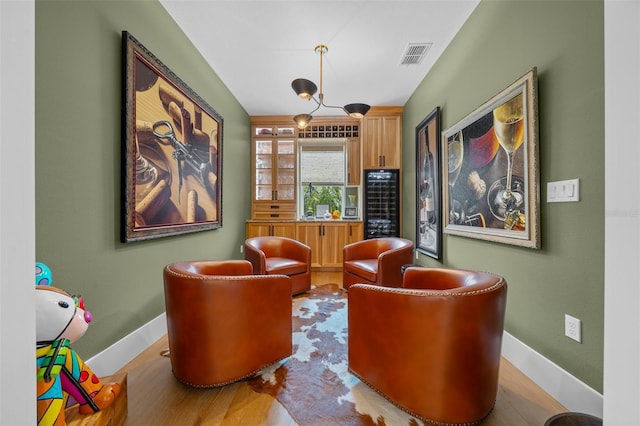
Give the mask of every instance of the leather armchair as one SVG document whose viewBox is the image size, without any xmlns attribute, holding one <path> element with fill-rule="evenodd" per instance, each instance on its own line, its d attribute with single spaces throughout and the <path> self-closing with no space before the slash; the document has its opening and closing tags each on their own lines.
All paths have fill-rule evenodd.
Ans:
<svg viewBox="0 0 640 426">
<path fill-rule="evenodd" d="M 507 284 L 504 278 L 493 274 L 466 270 L 408 267 L 404 274 L 403 288 L 384 288 L 364 284 L 352 285 L 348 292 L 348 366 L 350 371 L 375 390 L 402 409 L 427 422 L 439 424 L 476 424 L 491 412 L 496 400 L 507 291 Z"/>
<path fill-rule="evenodd" d="M 229 261 L 199 261 L 175 263 L 166 266 L 163 270 L 166 311 L 170 357 L 173 373 L 180 382 L 193 387 L 216 387 L 240 380 L 292 354 L 292 312 L 290 279 L 283 275 L 257 276 L 252 274 L 252 266 L 247 260 Z"/>
<path fill-rule="evenodd" d="M 343 247 L 343 288 L 348 289 L 352 284 L 361 283 L 392 287 L 402 287 L 402 275 L 401 266 L 412 263 L 414 246 L 411 240 L 400 238 L 378 238 L 359 241 Z"/>
<path fill-rule="evenodd" d="M 291 294 L 296 294 L 311 290 L 311 249 L 308 245 L 293 239 L 275 236 L 252 237 L 245 241 L 244 252 L 245 259 L 251 262 L 253 266 L 253 273 L 258 275 L 271 274 L 282 274 L 290 277 L 292 286 Z"/>
</svg>

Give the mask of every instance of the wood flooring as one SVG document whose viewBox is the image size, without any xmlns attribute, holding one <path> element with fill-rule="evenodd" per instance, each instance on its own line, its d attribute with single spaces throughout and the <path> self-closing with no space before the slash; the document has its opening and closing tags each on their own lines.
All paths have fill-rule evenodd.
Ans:
<svg viewBox="0 0 640 426">
<path fill-rule="evenodd" d="M 278 402 L 268 395 L 255 393 L 244 381 L 215 389 L 192 389 L 178 383 L 171 373 L 170 360 L 161 353 L 168 347 L 166 335 L 121 369 L 118 373 L 127 373 L 128 389 L 128 412 L 125 425 L 221 425 L 292 426 L 296 424 Z M 549 417 L 568 410 L 503 358 L 500 371 L 500 384 L 495 408 L 482 425 L 495 426 L 542 426 Z M 312 282 L 317 285 L 342 282 L 342 272 L 313 273 Z"/>
</svg>

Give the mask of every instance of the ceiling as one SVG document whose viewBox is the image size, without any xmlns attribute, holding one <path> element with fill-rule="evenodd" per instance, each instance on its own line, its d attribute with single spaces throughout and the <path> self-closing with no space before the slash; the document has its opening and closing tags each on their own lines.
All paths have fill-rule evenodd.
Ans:
<svg viewBox="0 0 640 426">
<path fill-rule="evenodd" d="M 404 105 L 479 2 L 479 0 L 352 0 L 330 1 L 300 0 L 159 0 L 164 7 L 240 103 L 250 115 L 292 115 L 311 112 L 316 106 L 313 102 L 299 99 L 291 88 L 291 80 L 305 77 L 320 86 L 320 55 L 315 53 L 315 46 L 322 43 L 329 48 L 323 59 L 323 90 L 325 104 L 341 106 L 350 103 L 364 103 L 372 105 Z M 409 44 L 432 44 L 419 64 L 401 65 Z M 322 108 L 313 115 L 342 115 L 339 110 Z"/>
</svg>

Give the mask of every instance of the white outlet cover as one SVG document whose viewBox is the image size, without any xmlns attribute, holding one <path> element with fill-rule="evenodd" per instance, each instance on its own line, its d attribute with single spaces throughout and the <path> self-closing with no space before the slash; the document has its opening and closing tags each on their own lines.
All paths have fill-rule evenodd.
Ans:
<svg viewBox="0 0 640 426">
<path fill-rule="evenodd" d="M 579 179 L 570 179 L 570 180 L 547 182 L 547 203 L 564 202 L 579 202 L 579 192 L 580 190 Z"/>
<path fill-rule="evenodd" d="M 565 336 L 570 338 L 578 342 L 581 342 L 581 320 L 580 320 L 569 315 L 565 314 Z"/>
</svg>

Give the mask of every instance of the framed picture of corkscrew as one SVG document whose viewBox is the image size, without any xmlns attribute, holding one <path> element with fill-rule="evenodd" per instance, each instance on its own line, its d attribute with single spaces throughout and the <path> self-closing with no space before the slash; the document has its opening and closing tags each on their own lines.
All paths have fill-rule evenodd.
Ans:
<svg viewBox="0 0 640 426">
<path fill-rule="evenodd" d="M 454 125 L 443 132 L 442 137 L 443 166 L 446 170 L 443 176 L 445 190 L 443 196 L 444 233 L 538 249 L 540 245 L 538 141 L 537 71 L 534 67 L 528 72 Z"/>
<path fill-rule="evenodd" d="M 417 182 L 416 191 L 417 198 L 416 203 L 417 210 L 416 217 L 416 248 L 419 252 L 436 259 L 440 259 L 442 242 L 441 189 L 440 169 L 441 159 L 440 134 L 440 108 L 436 107 L 416 128 L 416 178 Z"/>
<path fill-rule="evenodd" d="M 123 145 L 122 242 L 130 242 L 187 233 L 216 229 L 222 227 L 222 133 L 223 119 L 215 110 L 129 33 L 122 31 L 123 65 L 123 100 L 122 139 Z"/>
</svg>

